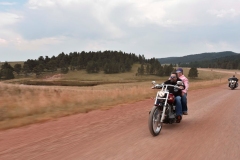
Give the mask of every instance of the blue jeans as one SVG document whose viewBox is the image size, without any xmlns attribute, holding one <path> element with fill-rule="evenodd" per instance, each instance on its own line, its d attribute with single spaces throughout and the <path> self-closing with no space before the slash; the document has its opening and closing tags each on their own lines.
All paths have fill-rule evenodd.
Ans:
<svg viewBox="0 0 240 160">
<path fill-rule="evenodd" d="M 181 98 L 182 100 L 181 96 L 176 96 L 175 99 L 176 106 L 175 111 L 176 109 L 176 115 L 182 115 L 182 105 Z"/>
<path fill-rule="evenodd" d="M 182 105 L 182 111 L 185 112 L 183 111 L 188 111 L 187 104 L 187 93 L 184 93 L 184 94 L 181 99 Z"/>
</svg>

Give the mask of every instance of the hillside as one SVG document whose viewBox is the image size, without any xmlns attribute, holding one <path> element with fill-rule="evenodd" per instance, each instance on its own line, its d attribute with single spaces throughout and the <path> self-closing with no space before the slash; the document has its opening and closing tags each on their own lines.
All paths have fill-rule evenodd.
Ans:
<svg viewBox="0 0 240 160">
<path fill-rule="evenodd" d="M 181 63 L 180 66 L 183 67 L 193 67 L 200 68 L 198 67 L 205 68 L 213 68 L 230 69 L 240 69 L 240 54 L 235 54 L 237 55 L 231 55 L 214 59 L 201 61 L 196 61 L 188 63 Z"/>
<path fill-rule="evenodd" d="M 197 61 L 203 61 L 215 59 L 228 56 L 236 55 L 239 54 L 231 51 L 225 51 L 223 52 L 217 52 L 205 53 L 189 55 L 181 57 L 174 57 L 162 58 L 158 58 L 158 60 L 159 60 L 161 64 L 168 64 L 173 63 L 171 64 L 187 63 Z"/>
</svg>

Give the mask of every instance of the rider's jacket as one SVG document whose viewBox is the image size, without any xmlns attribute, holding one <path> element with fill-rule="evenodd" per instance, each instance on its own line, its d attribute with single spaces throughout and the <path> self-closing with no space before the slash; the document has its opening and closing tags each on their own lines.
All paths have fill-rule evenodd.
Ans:
<svg viewBox="0 0 240 160">
<path fill-rule="evenodd" d="M 187 78 L 183 75 L 178 78 L 181 79 L 185 86 L 185 89 L 181 91 L 184 93 L 187 93 L 189 86 L 189 82 Z"/>
<path fill-rule="evenodd" d="M 182 96 L 181 92 L 182 94 L 182 90 L 172 87 L 169 87 L 167 88 L 171 94 L 172 92 L 174 96 Z M 164 84 L 168 84 L 175 85 L 178 83 L 176 82 L 171 82 L 171 80 L 168 80 L 164 82 Z M 183 81 L 181 79 L 177 78 L 177 81 Z M 183 83 L 183 87 L 185 90 L 185 86 Z"/>
</svg>

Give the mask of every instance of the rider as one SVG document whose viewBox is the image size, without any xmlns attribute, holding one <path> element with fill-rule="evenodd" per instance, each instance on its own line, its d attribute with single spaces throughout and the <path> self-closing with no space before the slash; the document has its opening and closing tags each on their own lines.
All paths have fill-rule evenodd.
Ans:
<svg viewBox="0 0 240 160">
<path fill-rule="evenodd" d="M 228 79 L 228 81 L 233 80 L 237 81 L 236 82 L 236 87 L 238 87 L 238 78 L 234 77 L 236 76 L 234 75 Z M 230 84 L 229 82 L 229 86 L 230 88 Z"/>
<path fill-rule="evenodd" d="M 176 74 L 177 72 L 179 78 L 181 79 L 185 86 L 185 88 L 186 89 L 182 90 L 182 98 L 181 96 L 182 102 L 182 107 L 183 113 L 184 115 L 188 115 L 187 99 L 187 93 L 189 86 L 189 82 L 188 78 L 185 77 L 183 73 L 183 69 L 182 68 L 178 68 L 176 71 Z"/>
<path fill-rule="evenodd" d="M 175 96 L 176 110 L 176 122 L 179 123 L 180 123 L 180 122 L 182 118 L 182 106 L 181 102 L 182 90 L 185 89 L 185 85 L 183 84 L 182 86 L 178 86 L 181 88 L 179 89 L 172 87 L 168 87 L 169 92 L 173 94 Z M 182 81 L 182 80 L 178 78 L 177 73 L 173 72 L 174 73 L 171 73 L 170 79 L 164 82 L 164 84 L 166 84 L 177 85 L 177 81 Z"/>
</svg>

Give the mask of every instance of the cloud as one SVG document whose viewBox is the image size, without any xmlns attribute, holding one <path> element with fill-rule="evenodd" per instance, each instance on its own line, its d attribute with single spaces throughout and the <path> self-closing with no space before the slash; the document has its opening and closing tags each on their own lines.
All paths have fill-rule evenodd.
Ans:
<svg viewBox="0 0 240 160">
<path fill-rule="evenodd" d="M 37 39 L 29 41 L 26 40 L 21 38 L 22 37 L 18 37 L 16 38 L 15 39 L 15 44 L 18 50 L 22 50 L 26 51 L 29 50 L 41 50 L 42 47 L 45 47 L 58 44 L 61 44 L 64 39 L 64 37 L 51 37 L 39 39 Z"/>
<path fill-rule="evenodd" d="M 25 38 L 30 39 L 40 38 L 49 36 L 51 37 L 60 35 L 65 36 L 69 36 L 83 38 L 91 38 L 104 37 L 112 39 L 121 38 L 125 33 L 116 25 L 109 19 L 109 10 L 104 8 L 104 6 L 99 3 L 94 4 L 94 1 L 86 1 L 85 3 L 77 1 L 35 1 L 31 0 L 28 4 L 28 8 L 34 8 L 34 10 L 28 10 L 25 14 L 25 18 L 19 26 L 18 28 Z M 110 3 L 106 5 L 111 5 Z"/>
<path fill-rule="evenodd" d="M 19 22 L 20 22 L 23 17 L 19 15 L 13 13 L 5 12 L 0 12 L 0 31 L 1 29 L 0 36 L 0 45 L 8 46 L 8 45 L 14 41 L 13 39 L 17 36 L 19 36 L 19 33 L 15 32 L 14 29 L 15 25 Z"/>
<path fill-rule="evenodd" d="M 4 26 L 12 25 L 20 21 L 21 18 L 24 18 L 16 14 L 12 13 L 4 12 L 0 12 L 0 18 L 1 16 L 0 21 L 0 28 L 2 28 Z"/>
<path fill-rule="evenodd" d="M 0 38 L 0 47 L 2 45 L 6 45 L 7 41 L 4 39 Z"/>
<path fill-rule="evenodd" d="M 218 42 L 205 42 L 204 49 L 208 51 L 209 52 L 214 52 L 219 50 L 224 51 L 232 51 L 234 49 L 236 50 L 237 49 L 235 45 L 236 44 L 229 43 L 225 41 L 222 41 Z M 238 43 L 239 45 L 239 42 Z"/>
<path fill-rule="evenodd" d="M 63 51 L 67 53 L 72 51 L 93 50 L 120 50 L 140 54 L 146 54 L 146 58 L 157 57 L 161 57 L 192 54 L 213 50 L 218 51 L 225 48 L 238 52 L 240 37 L 238 30 L 240 26 L 239 11 L 240 2 L 237 0 L 228 0 L 230 1 L 219 0 L 217 4 L 214 0 L 163 0 L 159 1 L 155 0 L 116 0 L 112 1 L 100 0 L 28 0 L 26 4 L 14 8 L 14 5 L 5 12 L 0 12 L 0 38 L 4 40 L 0 42 L 2 46 L 9 47 L 8 51 L 14 54 L 13 51 L 21 53 L 26 56 L 37 54 L 56 54 Z"/>
<path fill-rule="evenodd" d="M 40 0 L 42 1 L 36 0 L 29 0 L 28 3 L 29 8 L 32 9 L 37 9 L 43 7 L 48 7 L 55 6 L 56 2 L 55 2 L 51 0 Z"/>
<path fill-rule="evenodd" d="M 16 3 L 14 2 L 0 2 L 0 5 L 7 6 L 16 5 Z"/>
<path fill-rule="evenodd" d="M 106 25 L 110 24 L 108 19 L 115 10 L 115 9 L 122 8 L 122 16 L 118 17 L 131 26 L 135 26 L 144 24 L 148 23 L 155 24 L 166 27 L 174 25 L 180 24 L 183 20 L 176 19 L 174 14 L 172 14 L 171 10 L 175 10 L 179 3 L 177 0 L 161 1 L 154 1 L 132 0 L 131 1 L 123 0 L 107 1 L 101 0 L 97 1 L 93 0 L 85 0 L 81 1 L 73 0 L 40 0 L 42 1 L 34 0 L 29 0 L 28 5 L 30 9 L 40 10 L 44 9 L 49 10 L 47 9 L 60 10 L 64 10 L 66 14 L 71 13 L 74 17 L 74 13 L 80 12 L 84 5 L 87 11 L 86 14 L 93 15 L 100 23 L 104 23 L 108 22 Z M 115 20 L 112 22 L 118 21 L 118 18 L 115 17 Z M 127 11 L 128 15 L 124 14 L 125 11 Z M 125 15 L 126 17 L 121 18 Z M 171 13 L 168 12 L 169 9 Z M 187 2 L 191 3 L 190 1 Z M 113 25 L 110 26 L 113 27 Z"/>
<path fill-rule="evenodd" d="M 209 10 L 208 13 L 210 13 L 210 14 L 215 16 L 219 18 L 232 17 L 232 18 L 238 16 L 240 16 L 240 11 L 238 10 L 236 10 L 232 8 L 231 9 L 223 10 Z"/>
</svg>

